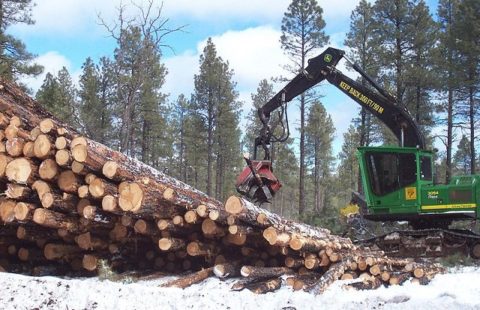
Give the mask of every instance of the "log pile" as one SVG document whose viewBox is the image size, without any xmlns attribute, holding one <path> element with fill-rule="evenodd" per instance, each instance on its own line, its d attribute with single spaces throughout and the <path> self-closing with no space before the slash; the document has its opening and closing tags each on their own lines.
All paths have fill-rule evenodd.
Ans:
<svg viewBox="0 0 480 310">
<path fill-rule="evenodd" d="M 378 251 L 357 247 L 348 239 L 332 235 L 328 230 L 290 221 L 256 206 L 241 198 L 232 195 L 224 204 L 185 184 L 150 167 L 83 136 L 45 111 L 13 84 L 0 81 L 0 189 L 3 194 L 0 199 L 0 270 L 30 273 L 34 275 L 61 274 L 95 275 L 104 263 L 117 272 L 151 271 L 151 275 L 178 273 L 187 275 L 165 285 L 185 287 L 214 275 L 221 278 L 241 277 L 231 289 L 238 290 L 247 288 L 258 294 L 278 289 L 284 282 L 294 288 L 320 293 L 336 280 L 360 278 L 361 282 L 350 284 L 355 288 L 374 288 L 384 284 L 399 284 L 413 277 L 424 285 L 442 268 L 428 263 L 417 263 L 412 260 L 388 258 Z"/>
</svg>

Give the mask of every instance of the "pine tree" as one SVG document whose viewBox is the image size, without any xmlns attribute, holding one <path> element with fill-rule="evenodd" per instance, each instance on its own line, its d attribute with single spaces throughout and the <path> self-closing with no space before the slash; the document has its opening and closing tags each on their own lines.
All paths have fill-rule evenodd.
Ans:
<svg viewBox="0 0 480 310">
<path fill-rule="evenodd" d="M 306 62 L 314 50 L 322 47 L 328 43 L 328 36 L 324 33 L 325 22 L 322 17 L 323 11 L 315 0 L 293 0 L 284 15 L 281 28 L 282 34 L 280 39 L 282 47 L 287 55 L 292 59 L 293 64 L 286 68 L 293 73 L 296 74 L 303 71 L 306 66 Z M 299 184 L 299 216 L 303 215 L 305 208 L 305 146 L 306 98 L 305 94 L 300 95 L 300 161 Z"/>
<path fill-rule="evenodd" d="M 414 32 L 411 49 L 409 57 L 411 61 L 406 73 L 407 77 L 406 103 L 407 107 L 416 121 L 424 135 L 427 139 L 431 127 L 433 126 L 433 104 L 431 100 L 431 93 L 435 85 L 436 76 L 433 72 L 432 67 L 433 67 L 432 56 L 437 38 L 437 27 L 429 12 L 429 10 L 423 0 L 421 0 L 417 3 L 413 3 L 411 11 L 412 17 L 412 27 Z"/>
<path fill-rule="evenodd" d="M 454 137 L 454 129 L 457 110 L 457 106 L 456 99 L 460 83 L 459 78 L 459 66 L 457 54 L 457 43 L 456 34 L 454 30 L 456 22 L 459 0 L 440 0 L 437 15 L 438 15 L 439 33 L 439 44 L 435 51 L 434 64 L 435 62 L 435 73 L 439 78 L 439 82 L 437 88 L 441 96 L 442 101 L 438 108 L 441 112 L 445 112 L 446 116 L 440 123 L 446 123 L 446 136 L 443 142 L 445 145 L 445 183 L 449 183 L 452 173 L 452 152 Z"/>
<path fill-rule="evenodd" d="M 42 84 L 36 95 L 36 98 L 39 103 L 45 106 L 46 109 L 63 121 L 75 128 L 79 129 L 79 122 L 76 113 L 76 90 L 70 75 L 67 69 L 64 67 L 58 72 L 57 77 L 48 72 Z"/>
<path fill-rule="evenodd" d="M 254 152 L 254 146 L 255 138 L 257 138 L 260 133 L 260 129 L 262 128 L 262 125 L 258 115 L 258 109 L 267 103 L 275 94 L 273 91 L 273 86 L 265 79 L 260 81 L 255 94 L 251 94 L 251 97 L 253 106 L 249 113 L 248 112 L 246 123 L 243 141 L 243 146 L 244 150 L 251 154 L 255 153 Z M 275 116 L 273 114 L 272 118 Z"/>
<path fill-rule="evenodd" d="M 105 96 L 110 96 L 105 93 L 104 77 L 98 67 L 96 66 L 91 58 L 87 58 L 82 67 L 83 72 L 80 77 L 79 86 L 79 110 L 81 126 L 86 135 L 92 139 L 104 144 L 109 144 L 108 136 L 112 129 L 112 120 L 113 122 L 110 100 L 106 100 Z"/>
<path fill-rule="evenodd" d="M 164 147 L 172 144 L 165 128 L 167 114 L 166 97 L 160 90 L 164 83 L 167 72 L 161 61 L 162 52 L 165 36 L 179 29 L 168 29 L 166 20 L 162 18 L 162 7 L 154 7 L 153 0 L 148 0 L 145 6 L 132 4 L 138 15 L 133 19 L 126 16 L 127 6 L 119 6 L 117 19 L 113 24 L 100 20 L 109 33 L 115 40 L 117 45 L 114 54 L 113 74 L 115 81 L 115 111 L 114 116 L 118 134 L 118 146 L 119 150 L 131 156 L 140 158 L 147 163 L 156 167 L 169 167 L 169 159 L 172 155 L 170 147 Z"/>
<path fill-rule="evenodd" d="M 306 153 L 307 163 L 311 170 L 313 179 L 314 193 L 314 213 L 319 214 L 323 213 L 327 200 L 327 190 L 333 162 L 334 158 L 332 154 L 332 145 L 335 130 L 332 119 L 327 113 L 323 105 L 318 100 L 310 106 L 305 130 L 306 134 Z"/>
<path fill-rule="evenodd" d="M 298 217 L 298 180 L 299 166 L 297 157 L 295 155 L 293 147 L 293 139 L 289 138 L 288 140 L 282 143 L 276 143 L 272 144 L 272 159 L 273 171 L 275 175 L 281 183 L 282 187 L 279 192 L 275 195 L 270 207 L 272 211 L 283 216 L 292 218 L 294 217 Z"/>
<path fill-rule="evenodd" d="M 373 8 L 371 4 L 365 0 L 362 0 L 351 14 L 351 19 L 350 30 L 347 34 L 345 44 L 349 49 L 348 57 L 353 60 L 369 75 L 374 78 L 377 77 L 380 68 L 378 56 L 379 52 L 378 38 L 375 34 L 376 25 L 373 16 Z M 358 123 L 360 138 L 360 146 L 367 146 L 375 142 L 380 138 L 374 134 L 378 131 L 378 121 L 362 106 L 360 113 L 360 117 L 355 121 Z M 362 77 L 361 82 L 363 86 L 367 87 L 368 85 Z"/>
<path fill-rule="evenodd" d="M 343 141 L 342 148 L 338 156 L 339 161 L 338 171 L 338 175 L 340 186 L 340 192 L 338 194 L 341 200 L 341 205 L 346 205 L 350 199 L 352 191 L 355 191 L 361 187 L 359 175 L 358 165 L 358 161 L 356 157 L 356 150 L 359 144 L 360 135 L 357 129 L 351 124 L 347 131 L 343 135 Z"/>
<path fill-rule="evenodd" d="M 459 4 L 454 29 L 457 39 L 458 56 L 461 62 L 461 87 L 460 91 L 464 102 L 461 113 L 466 121 L 470 136 L 470 162 L 471 174 L 475 174 L 476 168 L 476 149 L 475 145 L 477 121 L 479 115 L 478 112 L 480 88 L 480 23 L 479 19 L 480 13 L 480 5 L 479 1 L 465 0 Z"/>
<path fill-rule="evenodd" d="M 190 103 L 188 101 L 184 94 L 180 94 L 177 99 L 173 106 L 172 113 L 171 117 L 173 125 L 173 132 L 174 144 L 175 152 L 177 157 L 176 159 L 175 172 L 173 175 L 184 182 L 187 182 L 188 168 L 188 162 L 186 156 L 186 129 Z"/>
<path fill-rule="evenodd" d="M 456 152 L 454 156 L 454 159 L 456 174 L 467 175 L 471 173 L 471 159 L 470 157 L 471 153 L 470 146 L 470 142 L 467 136 L 463 135 L 458 144 Z"/>
<path fill-rule="evenodd" d="M 43 67 L 31 62 L 35 56 L 27 51 L 25 44 L 18 39 L 11 35 L 7 34 L 7 30 L 10 26 L 21 23 L 29 25 L 34 23 L 31 14 L 33 4 L 31 0 L 0 0 L 0 75 L 4 78 L 16 80 L 21 75 L 30 75 L 35 76 L 39 74 L 43 71 Z"/>
<path fill-rule="evenodd" d="M 215 194 L 216 198 L 224 197 L 226 193 L 225 188 L 227 178 L 233 182 L 233 178 L 227 174 L 232 169 L 239 166 L 240 142 L 240 133 L 238 127 L 239 104 L 237 101 L 238 94 L 235 90 L 235 84 L 232 80 L 233 75 L 233 71 L 229 69 L 228 62 L 224 62 L 221 57 L 217 56 L 216 48 L 210 37 L 200 57 L 200 73 L 194 77 L 195 90 L 192 105 L 195 111 L 195 114 L 201 117 L 206 127 L 206 156 L 207 160 L 206 191 L 208 195 Z M 215 167 L 215 175 L 212 174 Z"/>
</svg>

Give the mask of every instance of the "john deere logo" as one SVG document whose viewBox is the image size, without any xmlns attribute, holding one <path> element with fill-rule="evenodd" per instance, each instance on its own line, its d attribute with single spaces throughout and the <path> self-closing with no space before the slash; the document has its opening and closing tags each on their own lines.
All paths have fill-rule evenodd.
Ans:
<svg viewBox="0 0 480 310">
<path fill-rule="evenodd" d="M 332 55 L 328 54 L 327 53 L 324 57 L 324 61 L 329 63 L 330 62 L 332 61 Z"/>
</svg>

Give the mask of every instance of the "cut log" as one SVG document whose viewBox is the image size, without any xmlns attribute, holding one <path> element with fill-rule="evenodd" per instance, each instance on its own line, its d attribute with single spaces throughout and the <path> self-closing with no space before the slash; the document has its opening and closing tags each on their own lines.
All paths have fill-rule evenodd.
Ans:
<svg viewBox="0 0 480 310">
<path fill-rule="evenodd" d="M 122 182 L 118 187 L 118 192 L 119 194 L 118 199 L 118 203 L 120 207 L 123 211 L 129 211 L 133 212 L 137 211 L 141 208 L 142 204 L 143 196 L 143 192 L 141 188 L 137 183 L 127 182 Z"/>
<path fill-rule="evenodd" d="M 289 268 L 285 267 L 263 267 L 247 266 L 243 266 L 240 271 L 241 275 L 244 277 L 250 277 L 259 279 L 261 278 L 265 278 L 278 277 L 284 275 L 293 273 L 293 270 Z"/>
<path fill-rule="evenodd" d="M 47 118 L 40 121 L 39 126 L 41 132 L 45 134 L 47 134 L 51 132 L 51 131 L 55 129 L 55 125 L 53 120 L 49 118 Z"/>
<path fill-rule="evenodd" d="M 350 239 L 332 236 L 328 230 L 314 227 L 304 224 L 294 222 L 284 219 L 278 215 L 271 213 L 266 210 L 259 208 L 245 199 L 234 196 L 230 196 L 225 203 L 225 208 L 227 212 L 234 215 L 243 221 L 251 225 L 263 227 L 266 225 L 272 226 L 278 230 L 293 235 L 300 236 L 302 247 L 308 245 L 314 244 L 319 251 L 320 249 L 316 243 L 315 245 L 316 240 L 326 241 L 328 245 L 337 249 L 353 249 L 355 248 Z M 258 216 L 262 213 L 266 215 L 266 224 L 260 224 L 257 220 Z"/>
<path fill-rule="evenodd" d="M 158 246 L 160 250 L 165 251 L 177 251 L 185 248 L 186 247 L 186 243 L 183 239 L 175 238 L 161 238 L 158 242 Z"/>
<path fill-rule="evenodd" d="M 227 244 L 231 244 L 239 246 L 241 246 L 245 244 L 247 240 L 247 235 L 243 234 L 227 234 L 224 239 Z"/>
<path fill-rule="evenodd" d="M 16 237 L 20 240 L 24 240 L 30 242 L 34 242 L 38 240 L 54 240 L 58 239 L 58 236 L 56 232 L 52 230 L 39 227 L 19 226 L 17 229 L 16 233 Z"/>
<path fill-rule="evenodd" d="M 202 223 L 201 228 L 204 235 L 208 235 L 211 236 L 216 235 L 220 235 L 224 234 L 224 230 L 217 226 L 217 225 L 214 221 L 208 218 L 207 218 L 202 221 Z"/>
<path fill-rule="evenodd" d="M 307 269 L 312 270 L 316 269 L 320 267 L 321 260 L 317 255 L 313 254 L 309 253 L 311 254 L 307 254 L 304 260 L 304 265 Z"/>
<path fill-rule="evenodd" d="M 369 290 L 376 289 L 382 285 L 382 281 L 379 278 L 375 277 L 371 277 L 370 279 L 359 282 L 352 283 L 347 286 L 348 288 L 352 288 L 356 290 Z"/>
<path fill-rule="evenodd" d="M 172 220 L 162 219 L 161 219 L 157 221 L 157 227 L 160 231 L 169 230 L 173 230 L 175 226 Z"/>
<path fill-rule="evenodd" d="M 79 187 L 77 191 L 79 199 L 80 198 L 90 198 L 91 196 L 90 194 L 88 185 L 83 185 Z"/>
<path fill-rule="evenodd" d="M 207 243 L 203 243 L 199 241 L 193 241 L 188 244 L 186 249 L 189 256 L 211 256 L 219 249 L 214 246 L 214 245 Z"/>
<path fill-rule="evenodd" d="M 34 147 L 34 151 L 35 157 L 39 158 L 40 159 L 44 159 L 49 156 L 53 156 L 54 154 L 53 147 L 54 143 L 50 137 L 44 134 L 40 134 L 35 140 Z"/>
<path fill-rule="evenodd" d="M 22 151 L 24 157 L 31 158 L 35 156 L 34 151 L 34 142 L 30 141 L 27 141 L 24 145 Z"/>
<path fill-rule="evenodd" d="M 169 282 L 161 286 L 166 287 L 170 287 L 185 288 L 202 281 L 211 276 L 213 272 L 213 267 L 211 267 L 199 271 Z"/>
<path fill-rule="evenodd" d="M 16 202 L 13 200 L 4 200 L 0 202 L 0 218 L 4 223 L 8 223 L 14 221 L 15 219 L 15 214 L 14 209 L 15 211 Z"/>
<path fill-rule="evenodd" d="M 66 138 L 62 136 L 58 137 L 57 137 L 55 141 L 55 148 L 58 150 L 62 150 L 66 148 L 68 144 L 68 142 Z"/>
<path fill-rule="evenodd" d="M 213 269 L 213 273 L 220 279 L 224 279 L 228 277 L 232 277 L 240 275 L 240 272 L 239 263 L 235 261 L 236 262 L 229 262 L 221 264 L 216 264 Z"/>
<path fill-rule="evenodd" d="M 45 259 L 41 250 L 36 248 L 30 248 L 20 247 L 18 251 L 17 255 L 20 260 L 20 261 L 33 263 L 34 262 L 38 263 L 40 261 L 45 261 Z"/>
<path fill-rule="evenodd" d="M 87 169 L 86 168 L 83 164 L 76 161 L 72 161 L 71 166 L 71 171 L 78 175 L 87 175 L 90 171 L 91 170 Z"/>
<path fill-rule="evenodd" d="M 10 139 L 5 143 L 5 147 L 6 151 L 10 156 L 14 157 L 18 157 L 23 155 L 23 148 L 25 144 L 25 140 L 17 137 L 17 138 Z"/>
<path fill-rule="evenodd" d="M 159 234 L 159 232 L 158 228 L 154 224 L 142 219 L 139 219 L 135 222 L 134 227 L 134 231 L 139 234 L 151 236 L 155 236 Z"/>
<path fill-rule="evenodd" d="M 291 240 L 291 238 L 290 234 L 277 231 L 278 230 L 273 227 L 267 227 L 263 232 L 263 237 L 267 240 L 270 245 L 283 246 L 288 246 Z"/>
<path fill-rule="evenodd" d="M 121 224 L 126 227 L 133 227 L 135 225 L 135 221 L 132 217 L 127 215 L 123 215 L 122 217 L 121 215 L 120 222 Z"/>
<path fill-rule="evenodd" d="M 4 154 L 0 154 L 0 177 L 1 177 L 5 176 L 5 172 L 8 164 L 13 160 L 11 157 Z"/>
<path fill-rule="evenodd" d="M 204 218 L 208 217 L 209 212 L 208 211 L 207 206 L 203 205 L 199 205 L 195 210 L 195 211 L 199 217 Z"/>
<path fill-rule="evenodd" d="M 186 212 L 184 216 L 185 222 L 189 224 L 194 224 L 198 222 L 200 220 L 195 211 L 191 210 L 190 210 Z"/>
<path fill-rule="evenodd" d="M 209 206 L 213 206 L 217 209 L 222 209 L 222 204 L 218 201 L 213 199 L 183 183 L 154 170 L 150 167 L 124 155 L 118 152 L 113 151 L 100 144 L 86 138 L 87 146 L 81 144 L 71 147 L 74 159 L 84 164 L 94 171 L 103 171 L 103 167 L 108 161 L 112 161 L 116 162 L 118 166 L 115 175 L 111 180 L 120 181 L 128 180 L 131 183 L 136 183 L 140 190 L 140 185 L 145 186 L 145 205 L 150 207 L 157 204 L 159 198 L 164 199 L 163 194 L 167 188 L 173 190 L 174 195 L 167 195 L 173 200 L 168 200 L 170 203 L 185 207 L 190 206 L 194 207 L 203 204 Z M 122 201 L 119 206 L 126 211 L 137 211 L 144 206 L 128 203 L 124 208 Z M 154 200 L 149 201 L 150 197 Z"/>
<path fill-rule="evenodd" d="M 76 206 L 79 200 L 73 195 L 65 193 L 61 195 L 57 193 L 51 192 L 47 192 L 42 195 L 40 200 L 42 207 L 49 209 L 51 208 L 59 211 L 74 212 Z"/>
<path fill-rule="evenodd" d="M 95 256 L 90 254 L 86 254 L 83 256 L 82 263 L 83 268 L 84 268 L 89 271 L 93 271 L 96 270 L 99 262 L 98 263 L 98 258 Z"/>
<path fill-rule="evenodd" d="M 117 191 L 117 187 L 114 185 L 100 178 L 96 178 L 90 182 L 88 186 L 89 193 L 95 198 L 100 199 L 104 197 L 105 195 L 109 195 L 113 196 L 118 194 Z"/>
<path fill-rule="evenodd" d="M 14 159 L 8 163 L 6 167 L 5 174 L 9 181 L 15 182 L 19 184 L 27 184 L 31 185 L 38 177 L 38 168 L 31 160 L 22 157 Z"/>
<path fill-rule="evenodd" d="M 105 195 L 102 199 L 102 208 L 104 211 L 111 212 L 120 211 L 117 204 L 117 200 L 114 196 L 110 195 Z"/>
<path fill-rule="evenodd" d="M 59 188 L 65 192 L 73 194 L 77 193 L 78 189 L 82 184 L 80 178 L 71 171 L 70 170 L 66 170 L 66 171 L 61 172 L 58 177 L 57 184 Z"/>
<path fill-rule="evenodd" d="M 113 161 L 106 161 L 103 166 L 102 169 L 102 171 L 103 175 L 109 179 L 114 179 L 115 176 L 117 172 L 118 166 L 117 162 Z"/>
<path fill-rule="evenodd" d="M 40 199 L 43 195 L 43 194 L 51 192 L 51 188 L 49 184 L 44 181 L 40 180 L 36 180 L 32 185 L 31 188 L 37 192 L 37 195 Z"/>
<path fill-rule="evenodd" d="M 50 159 L 46 159 L 40 164 L 38 173 L 39 173 L 40 178 L 46 181 L 50 181 L 54 180 L 57 176 L 59 172 L 59 168 L 55 160 L 48 158 Z"/>
<path fill-rule="evenodd" d="M 390 275 L 389 284 L 392 285 L 400 285 L 410 278 L 410 273 L 406 272 L 395 272 Z"/>
<path fill-rule="evenodd" d="M 233 235 L 237 234 L 241 234 L 248 235 L 254 233 L 254 232 L 253 228 L 249 226 L 239 225 L 230 225 L 228 228 L 228 232 Z"/>
<path fill-rule="evenodd" d="M 27 200 L 31 198 L 32 192 L 30 188 L 30 187 L 22 185 L 12 183 L 8 183 L 7 185 L 7 189 L 5 192 L 6 197 L 9 198 L 19 200 Z"/>
<path fill-rule="evenodd" d="M 219 223 L 226 223 L 227 218 L 229 215 L 227 212 L 222 209 L 212 209 L 208 211 L 208 216 L 210 219 Z"/>
<path fill-rule="evenodd" d="M 66 167 L 70 165 L 72 163 L 72 159 L 69 151 L 68 151 L 64 149 L 60 149 L 62 150 L 58 150 L 55 154 L 55 160 L 58 165 L 62 167 Z"/>
<path fill-rule="evenodd" d="M 285 266 L 289 268 L 298 268 L 302 266 L 304 266 L 304 259 L 302 258 L 296 258 L 288 256 L 285 259 Z"/>
<path fill-rule="evenodd" d="M 33 221 L 38 224 L 45 227 L 54 228 L 61 228 L 71 232 L 76 232 L 79 228 L 77 220 L 71 217 L 65 215 L 61 213 L 56 212 L 42 208 L 36 208 L 33 217 Z"/>
<path fill-rule="evenodd" d="M 33 213 L 37 206 L 33 204 L 22 202 L 17 202 L 14 209 L 14 214 L 15 218 L 19 221 L 29 221 L 33 219 Z"/>
<path fill-rule="evenodd" d="M 341 262 L 333 264 L 330 267 L 321 277 L 319 280 L 305 290 L 318 294 L 322 293 L 326 290 L 329 285 L 338 279 L 344 274 L 350 263 L 350 259 L 346 259 Z"/>
<path fill-rule="evenodd" d="M 281 285 L 281 279 L 279 278 L 273 278 L 275 279 L 271 279 L 264 281 L 262 281 L 248 285 L 245 287 L 254 293 L 257 294 L 262 294 L 275 291 L 279 289 Z"/>
<path fill-rule="evenodd" d="M 44 256 L 49 260 L 64 260 L 62 259 L 68 260 L 78 255 L 82 250 L 76 246 L 72 245 L 62 244 L 58 244 L 50 243 L 45 245 L 44 250 Z"/>
</svg>

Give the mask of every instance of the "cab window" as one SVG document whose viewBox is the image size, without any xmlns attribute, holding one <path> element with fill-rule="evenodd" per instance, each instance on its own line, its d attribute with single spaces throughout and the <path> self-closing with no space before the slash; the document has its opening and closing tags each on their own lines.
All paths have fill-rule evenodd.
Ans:
<svg viewBox="0 0 480 310">
<path fill-rule="evenodd" d="M 366 153 L 370 183 L 373 193 L 379 196 L 382 196 L 395 191 L 401 188 L 408 186 L 416 181 L 416 165 L 415 154 L 405 153 Z"/>
</svg>

